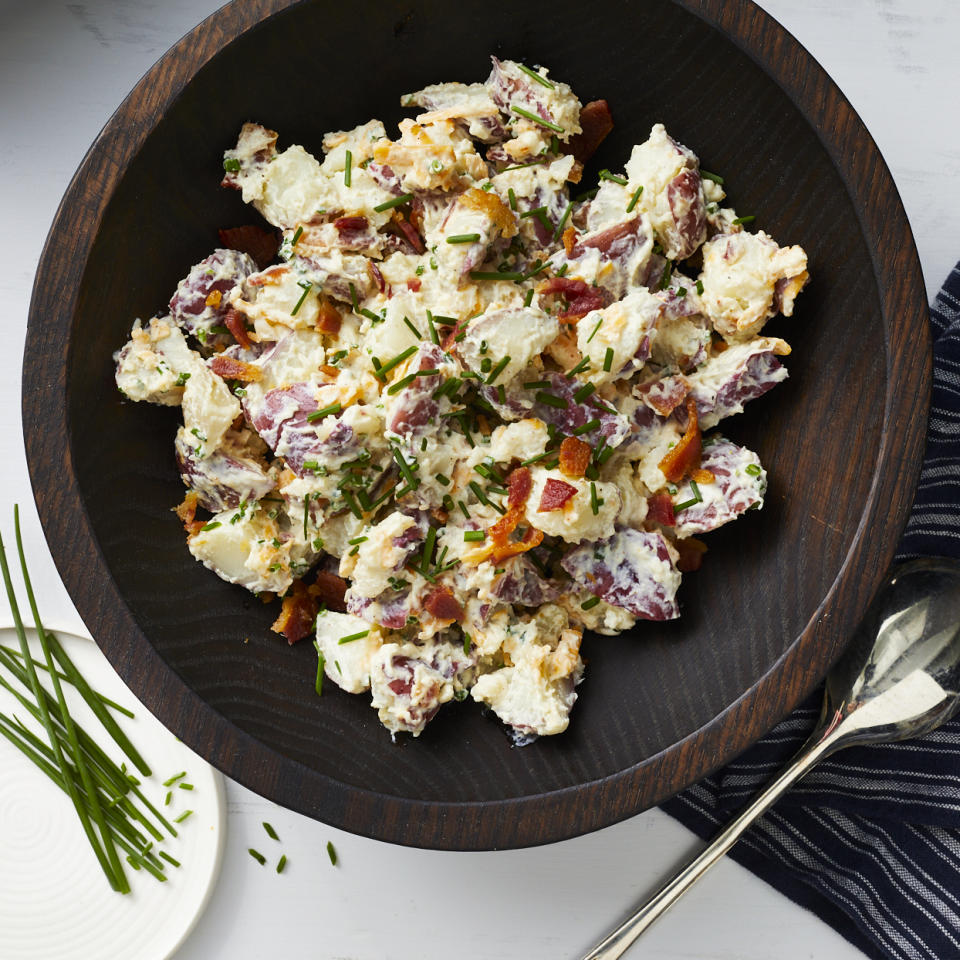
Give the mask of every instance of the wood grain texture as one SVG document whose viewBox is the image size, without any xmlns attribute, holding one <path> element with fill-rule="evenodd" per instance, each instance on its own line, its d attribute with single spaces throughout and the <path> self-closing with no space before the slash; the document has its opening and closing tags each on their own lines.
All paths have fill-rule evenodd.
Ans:
<svg viewBox="0 0 960 960">
<path fill-rule="evenodd" d="M 930 376 L 925 297 L 910 230 L 883 160 L 850 105 L 800 46 L 759 9 L 747 3 L 619 3 L 608 19 L 573 30 L 538 2 L 515 4 L 510 42 L 491 18 L 465 11 L 454 25 L 440 3 L 330 5 L 257 1 L 227 6 L 183 39 L 142 79 L 97 140 L 66 194 L 44 251 L 34 290 L 24 368 L 24 424 L 34 489 L 50 547 L 81 615 L 128 685 L 188 744 L 233 777 L 270 798 L 345 829 L 394 842 L 461 850 L 544 843 L 613 823 L 668 796 L 744 749 L 812 689 L 840 648 L 890 562 L 919 468 Z M 234 194 L 216 190 L 220 155 L 247 118 L 279 129 L 282 139 L 316 149 L 322 132 L 376 116 L 395 122 L 399 93 L 441 79 L 483 77 L 489 51 L 548 64 L 586 99 L 609 96 L 619 125 L 594 165 L 619 165 L 657 119 L 700 154 L 706 168 L 724 172 L 733 203 L 779 239 L 806 246 L 814 279 L 792 320 L 774 326 L 795 345 L 789 382 L 728 425 L 731 437 L 759 451 L 772 476 L 767 509 L 712 536 L 705 569 L 684 582 L 680 623 L 642 625 L 629 637 L 587 640 L 588 673 L 569 733 L 514 751 L 496 724 L 469 707 L 444 711 L 419 740 L 393 747 L 362 698 L 312 694 L 313 655 L 306 645 L 289 650 L 268 633 L 271 611 L 193 564 L 170 508 L 183 493 L 171 459 L 175 412 L 120 403 L 112 384 L 110 355 L 123 341 L 132 319 L 161 309 L 182 274 L 216 244 L 216 228 L 250 219 Z M 378 83 L 348 83 L 360 37 L 381 68 Z M 297 70 L 297 97 L 288 97 L 291 65 L 316 60 L 316 36 L 341 38 L 316 72 Z"/>
</svg>

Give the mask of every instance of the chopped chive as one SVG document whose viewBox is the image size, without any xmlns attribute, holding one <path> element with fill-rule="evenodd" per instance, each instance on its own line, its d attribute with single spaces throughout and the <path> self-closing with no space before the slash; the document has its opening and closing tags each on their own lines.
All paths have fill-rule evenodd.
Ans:
<svg viewBox="0 0 960 960">
<path fill-rule="evenodd" d="M 365 307 L 359 309 L 358 313 L 375 323 L 381 322 L 384 318 L 379 316 L 371 310 Z"/>
<path fill-rule="evenodd" d="M 591 481 L 590 487 L 591 499 L 591 510 L 594 515 L 598 515 L 600 506 L 604 503 L 603 499 L 598 497 L 595 482 Z"/>
<path fill-rule="evenodd" d="M 187 783 L 181 783 L 178 785 L 180 790 L 193 791 L 195 788 L 193 784 Z"/>
<path fill-rule="evenodd" d="M 217 521 L 212 521 L 205 524 L 200 528 L 202 532 L 213 530 L 221 526 L 221 522 Z"/>
<path fill-rule="evenodd" d="M 664 267 L 660 282 L 660 289 L 663 290 L 667 289 L 669 285 L 671 277 L 673 265 L 671 261 L 667 260 Z"/>
<path fill-rule="evenodd" d="M 511 104 L 511 109 L 514 114 L 532 121 L 546 128 L 561 134 L 565 132 L 563 128 L 550 120 L 546 120 L 529 111 Z"/>
<path fill-rule="evenodd" d="M 592 188 L 579 194 L 574 198 L 576 202 L 583 202 L 594 198 L 598 192 L 598 188 Z"/>
<path fill-rule="evenodd" d="M 313 640 L 313 644 L 318 654 L 318 661 L 315 682 L 315 691 L 318 697 L 322 695 L 322 689 L 324 676 L 325 662 L 325 657 L 321 649 L 317 640 Z"/>
<path fill-rule="evenodd" d="M 600 603 L 601 598 L 597 596 L 592 596 L 594 597 L 589 598 L 581 604 L 581 609 L 588 610 Z"/>
<path fill-rule="evenodd" d="M 712 181 L 720 185 L 724 185 L 724 178 L 718 175 L 702 169 L 701 168 L 700 173 L 701 178 Z"/>
<path fill-rule="evenodd" d="M 337 853 L 332 843 L 328 841 L 326 847 L 329 858 L 332 865 L 336 866 L 338 859 Z"/>
<path fill-rule="evenodd" d="M 533 381 L 529 382 L 523 382 L 522 386 L 525 389 L 538 389 L 547 388 L 551 385 L 549 381 Z"/>
<path fill-rule="evenodd" d="M 436 368 L 429 369 L 424 369 L 415 371 L 414 376 L 417 377 L 424 377 L 437 376 L 440 374 L 440 370 Z M 425 443 L 425 437 L 424 440 Z"/>
<path fill-rule="evenodd" d="M 469 234 L 463 234 L 453 235 L 446 238 L 446 242 L 449 244 L 456 244 L 471 243 L 479 241 L 481 236 L 479 233 L 471 233 Z"/>
<path fill-rule="evenodd" d="M 641 184 L 633 194 L 626 208 L 626 212 L 628 213 L 632 212 L 638 201 L 643 191 L 643 187 Z"/>
<path fill-rule="evenodd" d="M 604 317 L 601 317 L 594 328 L 587 340 L 587 343 L 591 342 L 594 337 L 600 328 L 604 321 Z"/>
<path fill-rule="evenodd" d="M 286 855 L 281 855 L 276 867 L 276 873 L 282 873 L 287 862 L 287 858 Z"/>
<path fill-rule="evenodd" d="M 696 286 L 697 294 L 702 296 L 704 289 L 702 281 L 699 278 L 696 282 Z"/>
<path fill-rule="evenodd" d="M 437 530 L 434 526 L 429 526 L 423 549 L 422 555 L 421 572 L 428 572 L 435 545 L 437 536 Z"/>
<path fill-rule="evenodd" d="M 342 637 L 338 639 L 338 645 L 342 645 L 351 642 L 367 637 L 370 632 L 369 627 L 368 629 Z"/>
<path fill-rule="evenodd" d="M 751 223 L 756 219 L 755 215 L 748 215 L 744 216 L 738 217 L 731 221 L 733 225 L 737 225 Z"/>
<path fill-rule="evenodd" d="M 419 331 L 416 327 L 410 320 L 407 316 L 403 316 L 403 321 L 406 325 L 411 331 L 418 340 L 422 340 L 422 336 Z"/>
<path fill-rule="evenodd" d="M 235 158 L 225 158 L 223 162 L 223 169 L 227 172 L 239 172 L 241 167 L 239 159 Z"/>
<path fill-rule="evenodd" d="M 341 403 L 337 402 L 326 407 L 317 410 L 307 415 L 306 420 L 312 423 L 329 415 L 341 413 L 342 408 Z"/>
<path fill-rule="evenodd" d="M 525 279 L 525 274 L 518 272 L 473 271 L 468 275 L 475 280 L 492 280 L 519 281 Z"/>
<path fill-rule="evenodd" d="M 516 196 L 514 191 L 511 186 L 508 190 L 508 198 L 510 209 L 513 211 L 517 211 L 517 205 Z"/>
<path fill-rule="evenodd" d="M 673 510 L 675 514 L 683 510 L 695 505 L 701 501 L 695 498 L 692 498 L 680 504 L 674 506 Z"/>
<path fill-rule="evenodd" d="M 450 479 L 440 472 L 435 475 L 435 480 L 439 483 L 444 486 L 448 486 L 450 483 Z"/>
<path fill-rule="evenodd" d="M 172 799 L 172 791 L 167 791 L 164 801 L 164 806 L 169 806 Z"/>
<path fill-rule="evenodd" d="M 344 186 L 351 187 L 352 163 L 352 153 L 348 148 L 345 152 Z"/>
<path fill-rule="evenodd" d="M 506 167 L 500 172 L 507 172 L 525 168 L 541 164 L 543 162 L 539 159 L 523 164 L 518 164 Z"/>
<path fill-rule="evenodd" d="M 571 431 L 573 436 L 580 436 L 596 429 L 600 426 L 600 419 L 593 419 Z"/>
<path fill-rule="evenodd" d="M 510 363 L 511 359 L 510 355 L 506 355 L 494 366 L 486 380 L 486 385 L 491 385 L 495 383 L 497 379 L 509 363 Z"/>
<path fill-rule="evenodd" d="M 703 498 L 696 481 L 691 478 L 690 483 L 691 489 L 697 502 L 702 502 Z"/>
<path fill-rule="evenodd" d="M 403 456 L 402 452 L 396 447 L 392 447 L 393 456 L 404 479 L 411 490 L 415 490 L 419 485 L 419 480 L 415 477 L 412 469 Z"/>
<path fill-rule="evenodd" d="M 760 466 L 758 464 L 750 463 L 745 467 L 745 471 L 748 475 L 755 476 L 759 476 L 762 471 Z"/>
<path fill-rule="evenodd" d="M 413 193 L 408 193 L 391 199 L 374 207 L 374 212 L 383 212 L 387 210 L 401 205 L 413 199 Z"/>
<path fill-rule="evenodd" d="M 464 542 L 479 542 L 485 540 L 486 536 L 485 532 L 481 530 L 469 530 L 464 531 L 463 538 Z"/>
<path fill-rule="evenodd" d="M 534 294 L 534 290 L 535 289 L 531 288 L 527 290 L 524 300 L 524 307 L 530 307 Z"/>
<path fill-rule="evenodd" d="M 350 539 L 347 541 L 349 545 L 357 545 L 367 541 L 369 538 L 363 535 Z"/>
<path fill-rule="evenodd" d="M 538 455 L 521 462 L 520 466 L 526 466 L 540 461 L 556 454 L 556 450 L 548 450 Z"/>
<path fill-rule="evenodd" d="M 412 373 L 395 382 L 386 390 L 389 395 L 394 395 L 412 383 L 416 380 L 416 373 Z"/>
<path fill-rule="evenodd" d="M 569 202 L 564 212 L 553 233 L 553 239 L 555 239 L 561 235 L 570 216 L 573 204 Z"/>
<path fill-rule="evenodd" d="M 486 496 L 482 489 L 476 481 L 470 481 L 468 485 L 479 501 L 486 506 L 490 506 L 490 501 Z"/>
<path fill-rule="evenodd" d="M 187 810 L 178 817 L 174 819 L 173 823 L 182 823 L 193 814 L 193 810 Z"/>
<path fill-rule="evenodd" d="M 627 179 L 619 175 L 612 174 L 610 170 L 605 168 L 600 171 L 598 177 L 601 180 L 609 180 L 622 186 L 626 186 L 628 182 Z"/>
<path fill-rule="evenodd" d="M 292 246 L 296 244 L 300 238 L 303 232 L 303 228 L 301 224 L 297 228 L 292 239 L 291 244 Z"/>
<path fill-rule="evenodd" d="M 581 403 L 594 392 L 596 388 L 593 383 L 587 383 L 581 387 L 574 393 L 573 398 L 576 403 Z"/>
<path fill-rule="evenodd" d="M 265 863 L 266 859 L 263 855 L 253 848 L 248 848 L 248 852 L 262 867 Z"/>
<path fill-rule="evenodd" d="M 608 347 L 606 350 L 603 363 L 603 369 L 606 373 L 611 371 L 614 357 L 614 352 L 612 347 Z"/>
<path fill-rule="evenodd" d="M 585 356 L 577 363 L 575 367 L 570 370 L 566 375 L 569 378 L 573 377 L 587 369 L 589 366 L 590 360 L 590 356 Z"/>
<path fill-rule="evenodd" d="M 354 516 L 358 519 L 362 519 L 363 514 L 358 505 L 350 493 L 346 490 L 341 490 L 341 495 L 347 507 Z"/>
<path fill-rule="evenodd" d="M 677 295 L 681 297 L 685 297 L 687 293 L 687 289 L 681 285 L 676 291 Z"/>
<path fill-rule="evenodd" d="M 439 345 L 439 336 L 434 321 L 432 313 L 428 310 L 426 314 L 427 318 L 428 330 L 430 339 L 434 344 Z"/>
<path fill-rule="evenodd" d="M 472 641 L 470 635 L 464 630 L 463 639 L 463 650 L 466 655 L 469 655 L 471 651 Z"/>
<path fill-rule="evenodd" d="M 520 218 L 523 219 L 533 216 L 538 216 L 547 212 L 547 208 L 545 205 L 519 213 Z"/>
<path fill-rule="evenodd" d="M 299 280 L 297 284 L 303 291 L 303 292 L 291 312 L 291 316 L 295 316 L 301 307 L 310 291 L 312 288 L 312 283 L 309 282 L 305 283 Z"/>
<path fill-rule="evenodd" d="M 168 787 L 186 776 L 186 770 L 176 775 L 163 782 L 162 786 Z"/>
<path fill-rule="evenodd" d="M 386 374 L 415 353 L 416 353 L 418 348 L 412 345 L 385 363 L 375 370 L 375 376 L 383 382 L 386 378 Z"/>
<path fill-rule="evenodd" d="M 564 409 L 568 407 L 568 400 L 543 391 L 538 391 L 535 395 L 535 400 L 549 406 L 559 409 Z"/>
<path fill-rule="evenodd" d="M 272 825 L 268 822 L 262 822 L 262 825 L 265 831 L 270 838 L 276 841 L 279 841 L 279 837 L 276 832 Z"/>
<path fill-rule="evenodd" d="M 554 89 L 554 84 L 549 80 L 537 72 L 523 64 L 518 62 L 516 66 L 537 82 L 550 89 Z"/>
<path fill-rule="evenodd" d="M 158 851 L 158 856 L 162 858 L 177 868 L 181 866 L 180 862 L 174 858 L 164 851 Z"/>
</svg>

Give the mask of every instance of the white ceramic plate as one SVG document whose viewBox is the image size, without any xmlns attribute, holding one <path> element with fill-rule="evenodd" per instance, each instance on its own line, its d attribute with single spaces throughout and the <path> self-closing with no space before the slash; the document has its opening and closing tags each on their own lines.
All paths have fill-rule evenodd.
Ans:
<svg viewBox="0 0 960 960">
<path fill-rule="evenodd" d="M 224 789 L 221 775 L 181 743 L 137 701 L 90 639 L 57 631 L 66 651 L 93 688 L 135 712 L 135 720 L 114 714 L 154 773 L 141 781 L 144 794 L 171 820 L 189 809 L 194 812 L 177 827 L 180 836 L 159 845 L 182 864 L 179 869 L 167 865 L 168 882 L 162 884 L 144 871 L 126 870 L 133 891 L 124 897 L 110 888 L 89 845 L 69 798 L 4 738 L 0 738 L 0 934 L 3 960 L 163 960 L 172 956 L 190 932 L 205 907 L 220 871 L 226 820 Z M 73 716 L 117 762 L 123 757 L 70 685 L 62 684 Z M 6 690 L 0 689 L 0 712 L 33 722 Z M 193 791 L 164 787 L 161 782 L 183 771 Z M 0 645 L 20 649 L 14 629 L 0 627 Z M 35 658 L 43 660 L 33 631 L 27 631 Z M 163 804 L 169 788 L 172 795 L 169 806 Z M 47 742 L 39 724 L 35 731 Z"/>
</svg>

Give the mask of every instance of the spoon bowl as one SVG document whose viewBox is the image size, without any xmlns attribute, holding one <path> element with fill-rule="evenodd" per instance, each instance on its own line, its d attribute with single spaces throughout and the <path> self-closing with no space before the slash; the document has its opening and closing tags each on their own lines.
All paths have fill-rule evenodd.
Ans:
<svg viewBox="0 0 960 960">
<path fill-rule="evenodd" d="M 779 776 L 698 855 L 586 956 L 583 960 L 612 960 L 621 956 L 638 937 L 735 844 L 749 826 L 822 758 L 853 744 L 890 742 L 925 735 L 949 719 L 960 705 L 960 564 L 950 559 L 928 558 L 912 561 L 895 569 L 881 588 L 840 659 L 827 675 L 821 718 L 807 742 Z"/>
</svg>

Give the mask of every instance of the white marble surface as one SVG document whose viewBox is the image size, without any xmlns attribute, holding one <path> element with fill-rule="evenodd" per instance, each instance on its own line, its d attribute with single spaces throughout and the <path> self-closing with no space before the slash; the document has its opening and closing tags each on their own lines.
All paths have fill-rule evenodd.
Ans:
<svg viewBox="0 0 960 960">
<path fill-rule="evenodd" d="M 223 876 L 209 909 L 177 960 L 274 958 L 341 960 L 439 960 L 455 954 L 465 960 L 546 960 L 578 956 L 699 842 L 657 810 L 586 837 L 538 849 L 478 854 L 456 854 L 408 850 L 348 835 L 284 810 L 231 783 L 229 787 L 229 836 Z M 46 232 L 62 193 L 90 142 L 132 85 L 165 49 L 217 6 L 216 0 L 0 0 L 0 204 L 5 228 L 0 232 L 0 327 L 17 347 L 0 352 L 0 410 L 6 411 L 0 431 L 0 529 L 9 536 L 11 503 L 19 501 L 42 608 L 50 620 L 68 627 L 79 622 L 50 560 L 33 505 L 22 444 L 19 397 L 21 353 L 32 280 Z M 762 0 L 762 6 L 784 23 L 829 71 L 857 108 L 888 161 L 914 229 L 929 292 L 933 292 L 960 253 L 960 190 L 960 130 L 955 103 L 960 84 L 960 5 L 954 0 Z M 662 960 L 797 960 L 862 956 L 825 926 L 732 862 L 723 864 L 632 949 L 629 957 Z M 266 842 L 259 823 L 265 818 L 277 827 L 290 863 L 283 877 L 261 868 L 245 852 Z M 324 851 L 328 839 L 338 848 L 340 865 L 332 868 Z"/>
</svg>

